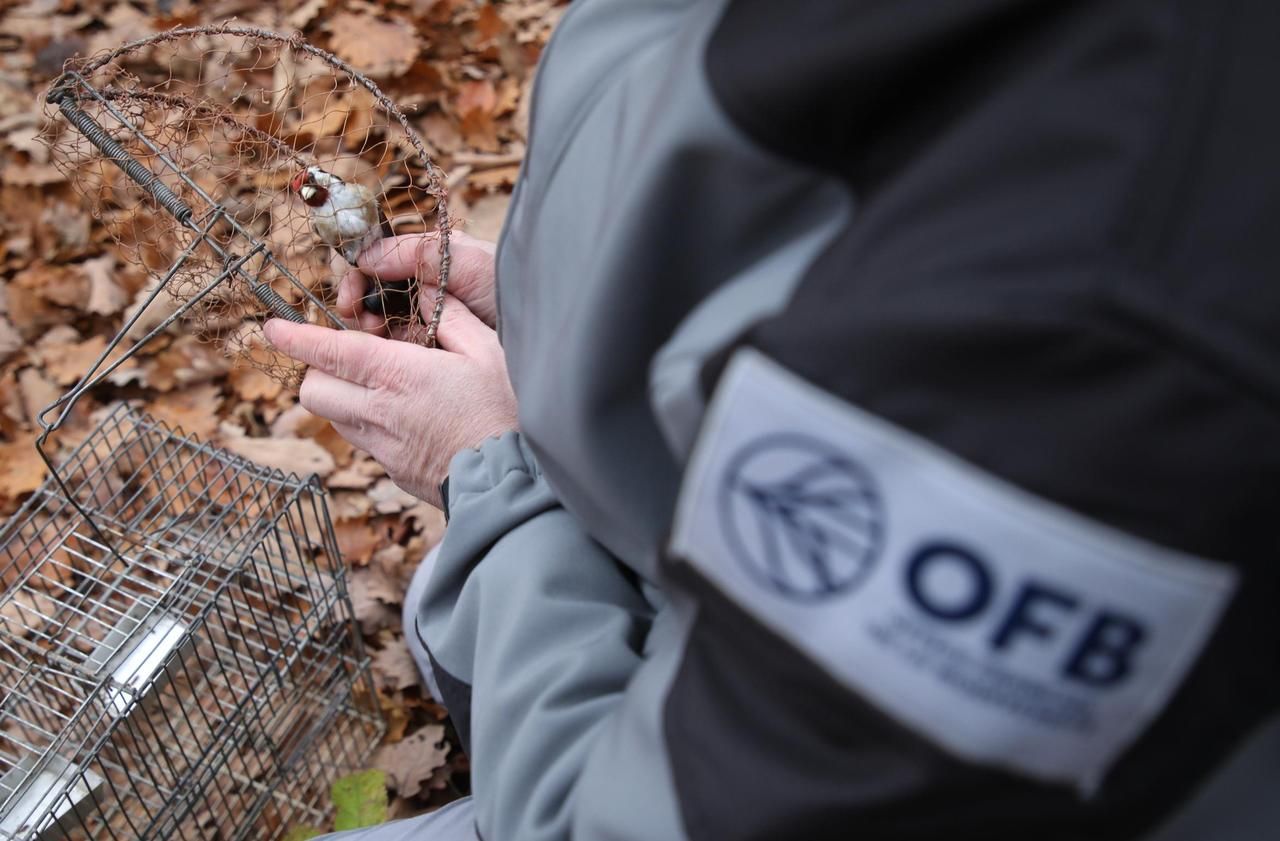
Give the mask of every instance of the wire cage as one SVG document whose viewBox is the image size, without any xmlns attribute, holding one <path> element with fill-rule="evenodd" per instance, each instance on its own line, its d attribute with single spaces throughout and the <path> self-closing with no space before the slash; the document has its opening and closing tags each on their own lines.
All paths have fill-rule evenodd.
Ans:
<svg viewBox="0 0 1280 841">
<path fill-rule="evenodd" d="M 431 232 L 431 236 L 387 240 L 386 250 L 407 249 L 397 260 L 418 267 L 409 279 L 373 278 L 360 306 L 365 316 L 381 317 L 380 329 L 397 338 L 433 347 L 450 274 L 449 221 L 446 181 L 404 113 L 367 76 L 299 37 L 232 23 L 174 29 L 133 41 L 91 58 L 72 60 L 46 92 L 42 136 L 53 160 L 111 239 L 122 262 L 151 276 L 150 294 L 79 386 L 78 393 L 100 382 L 126 358 L 129 346 L 140 346 L 176 325 L 286 383 L 296 383 L 300 369 L 262 340 L 260 322 L 270 316 L 346 330 L 347 324 L 336 313 L 339 283 L 348 266 L 364 241 L 325 241 L 317 232 L 322 224 L 352 221 L 343 203 L 309 207 L 296 180 L 312 171 L 363 190 L 381 220 L 376 237 Z M 159 325 L 138 319 L 152 304 L 171 312 Z"/>
<path fill-rule="evenodd" d="M 329 783 L 344 772 L 361 768 L 384 733 L 369 665 L 354 619 L 343 566 L 319 481 L 283 475 L 182 435 L 127 407 L 118 407 L 64 460 L 53 459 L 49 442 L 79 401 L 148 343 L 168 332 L 186 329 L 286 382 L 299 372 L 259 341 L 265 316 L 349 329 L 338 313 L 339 289 L 357 251 L 321 232 L 346 208 L 320 195 L 371 196 L 358 207 L 377 207 L 380 237 L 409 233 L 381 245 L 414 249 L 401 260 L 411 277 L 370 279 L 359 304 L 387 337 L 433 346 L 449 280 L 449 221 L 445 180 L 403 112 L 367 77 L 297 36 L 229 24 L 169 30 L 69 64 L 45 96 L 44 141 L 123 259 L 149 281 L 117 333 L 73 388 L 39 414 L 36 446 L 51 475 L 0 534 L 0 841 L 71 839 L 262 839 L 326 821 Z"/>
<path fill-rule="evenodd" d="M 344 570 L 319 481 L 284 475 L 187 437 L 124 405 L 112 411 L 0 533 L 0 840 L 273 838 L 300 825 L 325 825 L 330 781 L 363 765 L 383 733 L 367 658 L 354 623 Z"/>
</svg>

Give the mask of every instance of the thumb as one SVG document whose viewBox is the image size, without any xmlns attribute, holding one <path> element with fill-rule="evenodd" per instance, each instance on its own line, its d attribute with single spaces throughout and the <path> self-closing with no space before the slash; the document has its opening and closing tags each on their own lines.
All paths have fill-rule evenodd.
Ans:
<svg viewBox="0 0 1280 841">
<path fill-rule="evenodd" d="M 447 351 L 471 357 L 479 356 L 499 349 L 496 333 L 460 301 L 449 294 L 446 297 L 437 332 L 437 338 L 441 348 Z"/>
<path fill-rule="evenodd" d="M 273 317 L 263 327 L 265 337 L 279 351 L 297 360 L 341 379 L 367 385 L 380 381 L 384 366 L 381 362 L 387 340 L 354 330 L 341 331 L 309 324 L 298 324 Z"/>
</svg>

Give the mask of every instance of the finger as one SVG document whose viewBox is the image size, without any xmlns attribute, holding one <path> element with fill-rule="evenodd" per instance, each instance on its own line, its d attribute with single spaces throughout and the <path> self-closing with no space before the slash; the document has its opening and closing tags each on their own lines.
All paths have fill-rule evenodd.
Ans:
<svg viewBox="0 0 1280 841">
<path fill-rule="evenodd" d="M 369 245 L 358 257 L 359 267 L 368 274 L 385 279 L 401 279 L 415 275 L 420 263 L 434 276 L 439 271 L 439 231 L 433 231 L 419 234 L 408 234 L 385 238 Z M 449 237 L 451 255 L 455 259 L 464 254 L 480 258 L 493 258 L 496 248 L 496 244 L 472 237 L 464 232 L 452 230 Z M 422 254 L 417 253 L 422 245 Z"/>
<path fill-rule="evenodd" d="M 360 268 L 368 275 L 384 279 L 395 280 L 417 276 L 427 294 L 438 283 L 440 260 L 438 231 L 387 238 L 370 245 L 359 257 Z M 449 291 L 463 301 L 486 323 L 492 325 L 496 317 L 496 301 L 493 288 L 494 256 L 496 245 L 477 239 L 458 231 L 452 231 L 449 238 L 450 264 Z"/>
<path fill-rule="evenodd" d="M 362 302 L 369 289 L 370 280 L 356 268 L 347 267 L 338 285 L 336 309 L 339 315 L 350 326 L 375 335 L 386 335 L 387 322 L 384 316 L 366 311 Z"/>
<path fill-rule="evenodd" d="M 338 284 L 336 303 L 336 309 L 339 315 L 348 319 L 355 319 L 358 313 L 358 303 L 364 295 L 368 285 L 368 279 L 357 269 L 348 267 L 344 272 Z"/>
<path fill-rule="evenodd" d="M 437 337 L 440 347 L 447 351 L 475 358 L 488 355 L 500 350 L 495 331 L 481 320 L 466 306 L 452 295 L 447 295 L 437 331 Z"/>
<path fill-rule="evenodd" d="M 351 330 L 342 331 L 308 324 L 298 324 L 280 319 L 270 319 L 264 326 L 264 335 L 276 349 L 295 359 L 334 376 L 355 383 L 372 386 L 381 384 L 387 368 L 385 362 L 390 356 L 386 346 L 388 340 L 368 334 Z"/>
<path fill-rule="evenodd" d="M 333 428 L 342 438 L 355 447 L 371 455 L 377 439 L 371 433 L 371 428 L 366 425 L 344 423 L 336 421 L 330 421 Z"/>
<path fill-rule="evenodd" d="M 306 375 L 299 390 L 299 401 L 307 410 L 336 424 L 346 424 L 363 430 L 375 423 L 370 408 L 369 388 L 335 377 L 313 367 Z"/>
</svg>

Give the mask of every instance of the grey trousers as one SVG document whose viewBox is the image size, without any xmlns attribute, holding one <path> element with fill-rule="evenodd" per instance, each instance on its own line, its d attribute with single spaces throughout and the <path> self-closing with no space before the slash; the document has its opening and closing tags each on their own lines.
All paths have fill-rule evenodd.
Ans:
<svg viewBox="0 0 1280 841">
<path fill-rule="evenodd" d="M 468 797 L 453 802 L 438 810 L 417 817 L 386 823 L 373 827 L 323 836 L 319 841 L 427 841 L 480 841 L 475 829 L 472 798 Z"/>
<path fill-rule="evenodd" d="M 425 841 L 480 841 L 475 829 L 472 798 L 468 797 L 454 802 L 436 811 L 412 818 L 391 822 L 374 827 L 327 835 L 319 841 Z M 438 554 L 438 546 L 430 551 L 416 571 L 405 596 L 403 614 L 405 641 L 421 673 L 424 685 L 435 699 L 440 697 L 426 650 L 422 645 L 414 627 L 414 618 Z"/>
</svg>

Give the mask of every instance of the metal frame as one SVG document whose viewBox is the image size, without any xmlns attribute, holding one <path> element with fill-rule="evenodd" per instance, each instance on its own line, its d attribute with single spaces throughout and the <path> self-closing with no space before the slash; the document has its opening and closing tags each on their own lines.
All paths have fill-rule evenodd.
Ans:
<svg viewBox="0 0 1280 841">
<path fill-rule="evenodd" d="M 112 412 L 62 466 L 69 481 L 46 483 L 0 533 L 0 578 L 9 582 L 0 599 L 0 808 L 0 826 L 11 826 L 19 804 L 38 803 L 42 812 L 15 819 L 26 829 L 0 838 L 45 841 L 56 837 L 241 839 L 265 837 L 263 813 L 277 826 L 323 822 L 327 782 L 339 771 L 360 769 L 384 732 L 367 656 L 353 618 L 341 558 L 318 480 L 283 475 L 175 432 L 123 405 Z"/>
<path fill-rule="evenodd" d="M 146 298 L 76 384 L 38 415 L 37 449 L 51 475 L 0 533 L 0 841 L 54 841 L 58 839 L 259 839 L 305 824 L 325 824 L 329 781 L 344 769 L 361 768 L 385 732 L 370 666 L 354 617 L 341 558 L 319 480 L 285 475 L 183 435 L 123 405 L 109 412 L 80 446 L 58 464 L 47 446 L 82 397 L 226 282 L 242 280 L 272 314 L 301 321 L 302 315 L 256 276 L 267 267 L 284 278 L 338 330 L 346 327 L 270 249 L 142 131 L 119 104 L 131 99 L 199 110 L 205 106 L 152 91 L 94 86 L 94 73 L 137 50 L 181 39 L 206 36 L 247 37 L 308 54 L 365 87 L 403 130 L 429 176 L 439 229 L 440 273 L 425 341 L 433 345 L 450 274 L 449 221 L 444 180 L 404 115 L 366 76 L 299 38 L 234 24 L 176 29 L 134 41 L 59 76 L 46 97 L 70 124 L 192 236 Z M 143 314 L 201 248 L 209 249 L 221 267 L 191 297 L 122 353 L 121 348 Z M 81 106 L 87 105 L 153 154 L 157 172 L 140 162 Z M 203 207 L 191 208 L 160 176 L 176 178 Z M 214 228 L 231 232 L 223 244 L 213 238 Z"/>
</svg>

